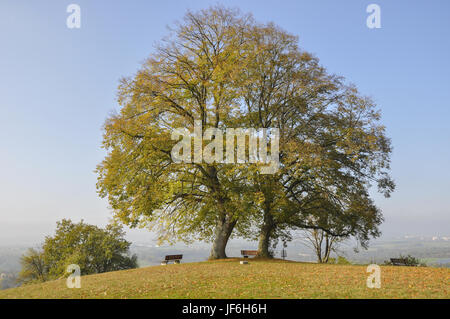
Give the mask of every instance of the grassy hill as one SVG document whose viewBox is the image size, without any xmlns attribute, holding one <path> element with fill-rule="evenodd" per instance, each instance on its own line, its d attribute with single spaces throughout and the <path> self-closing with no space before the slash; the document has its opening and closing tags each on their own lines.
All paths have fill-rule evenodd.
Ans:
<svg viewBox="0 0 450 319">
<path fill-rule="evenodd" d="M 82 277 L 82 289 L 67 289 L 64 279 L 0 291 L 0 299 L 5 298 L 449 298 L 449 288 L 450 270 L 444 268 L 404 267 L 382 266 L 382 285 L 380 289 L 370 289 L 366 287 L 366 266 L 344 265 L 325 265 L 273 260 L 251 260 L 249 265 L 240 265 L 237 258 L 215 261 L 151 267 L 92 275 Z"/>
</svg>

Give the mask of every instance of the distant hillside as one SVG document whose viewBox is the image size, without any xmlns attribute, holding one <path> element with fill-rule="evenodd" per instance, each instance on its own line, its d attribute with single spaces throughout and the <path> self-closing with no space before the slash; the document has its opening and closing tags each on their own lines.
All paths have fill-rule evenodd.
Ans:
<svg viewBox="0 0 450 319">
<path fill-rule="evenodd" d="M 19 246 L 14 246 L 8 247 L 4 246 L 0 246 L 0 272 L 16 272 L 20 270 L 20 258 L 23 253 L 27 250 L 27 247 Z"/>
<path fill-rule="evenodd" d="M 16 279 L 18 273 L 21 267 L 20 262 L 20 258 L 22 254 L 26 251 L 26 247 L 19 246 L 17 247 L 8 247 L 0 246 L 0 290 L 18 286 Z"/>
<path fill-rule="evenodd" d="M 224 260 L 196 263 L 174 264 L 107 273 L 82 277 L 81 289 L 67 289 L 65 279 L 0 291 L 0 298 L 448 298 L 450 292 L 448 283 L 450 270 L 443 268 L 382 266 L 382 287 L 378 289 L 370 289 L 366 287 L 367 274 L 365 266 L 327 265 L 293 262 L 278 260 L 250 260 L 250 264 L 242 266 L 237 258 Z"/>
</svg>

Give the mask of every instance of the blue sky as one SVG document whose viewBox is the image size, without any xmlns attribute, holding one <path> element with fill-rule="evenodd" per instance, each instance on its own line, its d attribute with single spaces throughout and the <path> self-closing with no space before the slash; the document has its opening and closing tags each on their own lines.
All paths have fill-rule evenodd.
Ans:
<svg viewBox="0 0 450 319">
<path fill-rule="evenodd" d="M 77 220 L 83 218 L 90 223 L 105 224 L 110 216 L 106 201 L 98 198 L 95 188 L 96 178 L 94 170 L 105 154 L 100 148 L 103 122 L 112 110 L 117 109 L 116 90 L 120 77 L 131 75 L 139 68 L 140 64 L 153 50 L 154 44 L 167 34 L 167 26 L 181 19 L 187 9 L 200 9 L 219 3 L 253 13 L 256 19 L 262 22 L 272 21 L 299 37 L 302 48 L 315 54 L 329 71 L 343 76 L 357 85 L 361 92 L 374 98 L 382 112 L 388 135 L 393 139 L 392 174 L 397 184 L 397 190 L 389 200 L 375 194 L 376 203 L 383 209 L 386 220 L 382 228 L 386 235 L 417 234 L 449 235 L 450 231 L 450 146 L 449 106 L 450 96 L 449 77 L 450 71 L 450 1 L 277 1 L 106 1 L 102 0 L 40 1 L 1 0 L 0 5 L 0 142 L 2 148 L 0 159 L 0 243 L 5 244 L 22 241 L 35 241 L 53 230 L 56 220 L 67 217 Z M 66 8 L 71 2 L 81 6 L 81 29 L 67 29 L 66 24 Z M 381 6 L 381 29 L 369 29 L 366 25 L 366 8 L 371 2 Z M 133 232 L 137 236 L 145 236 L 145 232 Z"/>
</svg>

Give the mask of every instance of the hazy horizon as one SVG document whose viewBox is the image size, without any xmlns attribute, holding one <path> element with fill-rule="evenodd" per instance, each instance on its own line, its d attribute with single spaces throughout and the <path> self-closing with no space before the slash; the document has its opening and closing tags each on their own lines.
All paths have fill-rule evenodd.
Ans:
<svg viewBox="0 0 450 319">
<path fill-rule="evenodd" d="M 54 235 L 56 224 L 56 220 L 54 223 L 48 222 L 42 223 L 34 222 L 28 223 L 30 224 L 20 222 L 0 223 L 0 247 L 17 246 L 25 246 L 36 247 L 43 243 L 45 236 Z M 431 232 L 427 233 L 420 230 L 420 225 L 417 225 L 417 232 L 411 231 L 406 232 L 398 231 L 383 231 L 383 225 L 381 228 L 383 232 L 380 238 L 372 239 L 371 242 L 382 240 L 390 240 L 407 236 L 421 237 L 421 236 L 429 238 L 433 236 L 444 237 L 450 237 L 450 232 L 445 225 L 442 227 L 442 231 Z M 147 243 L 152 245 L 156 244 L 156 235 L 144 229 L 129 229 L 128 227 L 124 227 L 126 234 L 125 238 L 135 244 Z M 251 242 L 247 239 L 237 238 L 232 241 L 236 241 Z M 96 225 L 103 227 L 107 223 L 101 223 Z M 20 229 L 20 234 L 17 234 L 18 229 Z M 200 244 L 205 242 L 196 242 Z M 80 220 L 73 220 L 77 222 Z"/>
</svg>

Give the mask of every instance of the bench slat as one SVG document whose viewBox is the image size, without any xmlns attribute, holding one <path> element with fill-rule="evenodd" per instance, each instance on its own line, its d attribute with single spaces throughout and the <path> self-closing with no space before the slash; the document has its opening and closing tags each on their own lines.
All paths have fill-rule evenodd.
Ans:
<svg viewBox="0 0 450 319">
<path fill-rule="evenodd" d="M 183 255 L 166 255 L 165 258 L 165 260 L 178 260 L 182 259 Z"/>
<path fill-rule="evenodd" d="M 241 250 L 241 255 L 246 256 L 256 256 L 258 253 L 258 251 L 256 250 Z"/>
<path fill-rule="evenodd" d="M 407 261 L 408 260 L 404 259 L 391 258 L 390 260 L 393 265 L 404 265 L 406 266 L 407 265 Z"/>
</svg>

